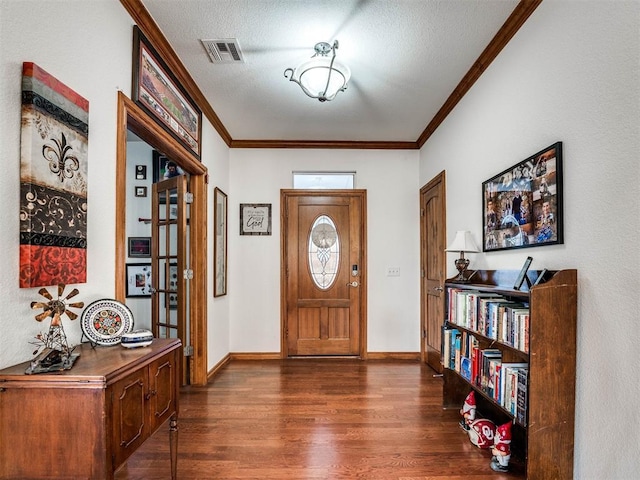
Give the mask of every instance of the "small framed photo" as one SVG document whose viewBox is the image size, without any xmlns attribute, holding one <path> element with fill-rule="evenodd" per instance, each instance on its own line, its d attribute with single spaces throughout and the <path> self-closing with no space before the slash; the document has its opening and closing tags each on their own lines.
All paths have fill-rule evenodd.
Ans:
<svg viewBox="0 0 640 480">
<path fill-rule="evenodd" d="M 271 204 L 240 204 L 240 235 L 271 235 Z"/>
<path fill-rule="evenodd" d="M 128 257 L 147 258 L 151 257 L 151 237 L 128 237 Z"/>
<path fill-rule="evenodd" d="M 145 264 L 140 263 L 138 264 L 126 264 L 126 297 L 151 297 L 151 263 Z"/>
<path fill-rule="evenodd" d="M 145 186 L 136 186 L 135 189 L 135 196 L 138 197 L 147 197 L 147 187 Z"/>
<path fill-rule="evenodd" d="M 514 290 L 520 290 L 525 282 L 526 281 L 528 287 L 530 287 L 531 283 L 527 275 L 528 270 L 533 260 L 531 256 L 528 256 L 525 261 L 521 270 L 514 284 Z"/>
<path fill-rule="evenodd" d="M 145 165 L 136 165 L 135 168 L 135 176 L 136 180 L 146 180 L 147 178 L 147 166 Z"/>
</svg>

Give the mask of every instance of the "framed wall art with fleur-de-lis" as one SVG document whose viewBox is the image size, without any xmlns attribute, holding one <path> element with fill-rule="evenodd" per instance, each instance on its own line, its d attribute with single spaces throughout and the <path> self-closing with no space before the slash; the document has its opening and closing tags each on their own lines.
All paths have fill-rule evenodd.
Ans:
<svg viewBox="0 0 640 480">
<path fill-rule="evenodd" d="M 32 62 L 24 62 L 22 76 L 20 223 L 20 263 L 19 286 L 25 288 L 60 284 L 86 283 L 87 214 L 87 178 L 88 122 L 89 102 L 84 98 Z"/>
</svg>

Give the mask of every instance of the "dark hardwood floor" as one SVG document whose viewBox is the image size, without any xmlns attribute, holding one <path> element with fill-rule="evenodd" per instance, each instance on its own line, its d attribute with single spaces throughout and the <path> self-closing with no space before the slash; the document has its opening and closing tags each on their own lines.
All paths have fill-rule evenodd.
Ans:
<svg viewBox="0 0 640 480">
<path fill-rule="evenodd" d="M 431 369 L 416 362 L 328 359 L 296 360 L 281 361 L 233 361 L 206 387 L 183 389 L 180 399 L 178 472 L 179 479 L 254 479 L 301 480 L 312 479 L 421 480 L 440 479 L 503 480 L 521 478 L 513 474 L 495 473 L 489 467 L 491 452 L 474 447 L 458 425 L 459 411 L 442 409 L 442 382 Z M 169 479 L 168 428 L 163 427 L 138 450 L 116 474 L 116 479 Z"/>
</svg>

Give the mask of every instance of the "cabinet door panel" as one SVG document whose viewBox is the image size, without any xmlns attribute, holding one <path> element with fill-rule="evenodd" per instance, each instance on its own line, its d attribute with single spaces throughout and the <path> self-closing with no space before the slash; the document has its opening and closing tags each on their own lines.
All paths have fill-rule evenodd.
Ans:
<svg viewBox="0 0 640 480">
<path fill-rule="evenodd" d="M 114 445 L 115 465 L 119 465 L 142 444 L 146 437 L 148 427 L 145 414 L 145 397 L 147 390 L 147 378 L 146 369 L 143 369 L 114 384 L 113 389 L 113 411 Z"/>
<path fill-rule="evenodd" d="M 171 362 L 172 357 L 167 357 L 151 364 L 149 368 L 150 386 L 149 406 L 151 418 L 150 423 L 152 429 L 160 425 L 166 421 L 175 410 L 175 406 L 174 401 L 175 397 L 174 393 L 175 385 L 175 365 Z"/>
</svg>

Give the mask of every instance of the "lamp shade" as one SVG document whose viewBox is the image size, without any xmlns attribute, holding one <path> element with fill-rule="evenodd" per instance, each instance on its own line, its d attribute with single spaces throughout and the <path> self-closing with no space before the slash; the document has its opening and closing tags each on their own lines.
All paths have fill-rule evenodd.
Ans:
<svg viewBox="0 0 640 480">
<path fill-rule="evenodd" d="M 479 250 L 472 237 L 470 231 L 457 231 L 454 239 L 452 243 L 444 251 L 465 252 L 478 252 Z"/>
<path fill-rule="evenodd" d="M 296 68 L 287 68 L 284 73 L 285 78 L 287 78 L 291 81 L 298 84 L 306 95 L 322 102 L 333 100 L 338 93 L 346 90 L 351 74 L 350 69 L 342 63 L 336 60 L 336 50 L 340 44 L 336 39 L 332 45 L 325 42 L 318 42 L 314 48 L 316 54 Z"/>
<path fill-rule="evenodd" d="M 295 70 L 301 85 L 305 90 L 311 92 L 315 97 L 331 99 L 335 97 L 338 92 L 344 90 L 350 78 L 350 71 L 347 66 L 328 57 L 315 57 L 301 65 Z"/>
</svg>

